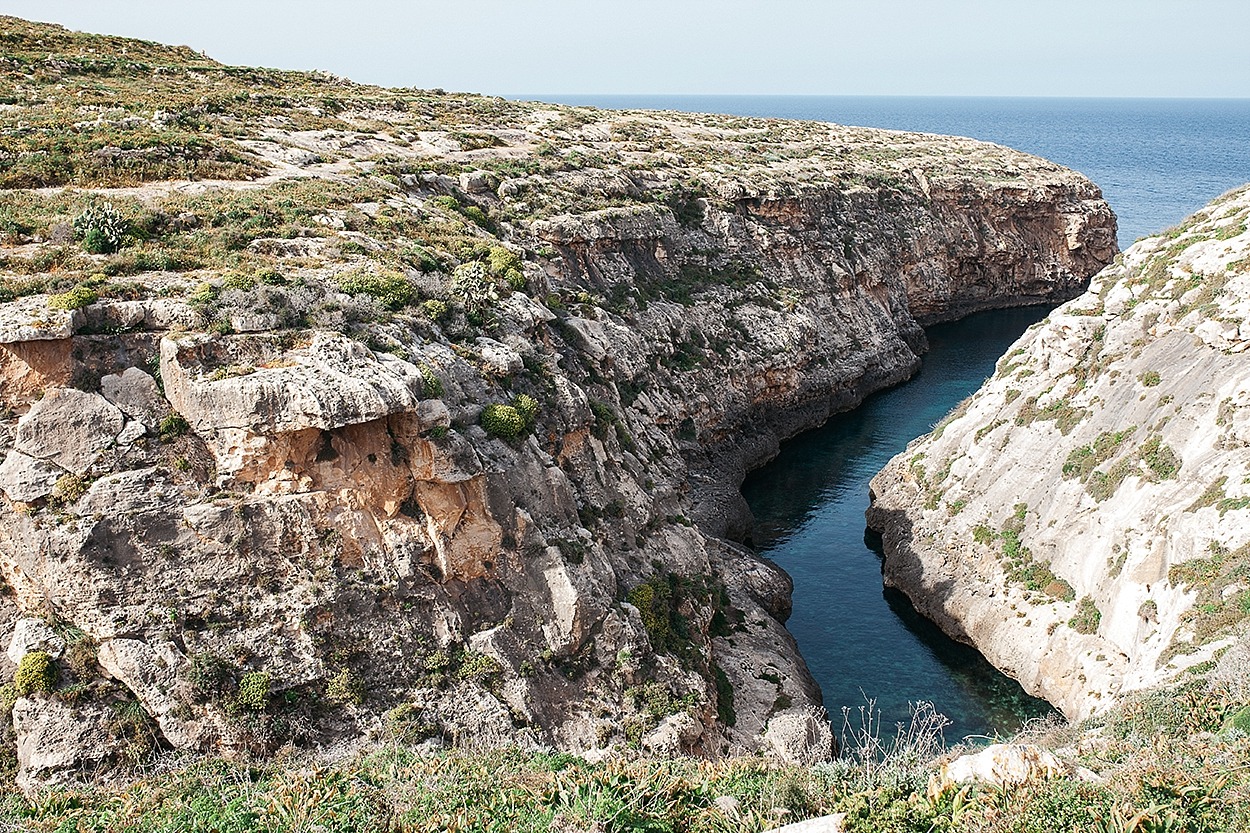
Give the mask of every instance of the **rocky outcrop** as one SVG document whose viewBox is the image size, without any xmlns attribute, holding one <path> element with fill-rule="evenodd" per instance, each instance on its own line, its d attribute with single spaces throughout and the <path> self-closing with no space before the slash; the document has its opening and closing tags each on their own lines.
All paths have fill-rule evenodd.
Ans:
<svg viewBox="0 0 1250 833">
<path fill-rule="evenodd" d="M 1095 278 L 1086 294 L 1058 308 L 1017 342 L 988 382 L 929 435 L 914 442 L 873 479 L 869 524 L 884 535 L 884 578 L 952 636 L 975 645 L 989 660 L 1076 719 L 1104 709 L 1124 693 L 1150 688 L 1213 657 L 1244 624 L 1250 591 L 1245 578 L 1250 548 L 1248 414 L 1250 373 L 1243 354 L 1250 344 L 1250 259 L 1250 187 L 1226 195 L 1173 230 L 1137 243 Z"/>
<path fill-rule="evenodd" d="M 244 754 L 347 737 L 441 743 L 550 745 L 598 754 L 627 743 L 661 754 L 761 749 L 808 761 L 828 754 L 832 740 L 812 721 L 820 696 L 783 625 L 789 610 L 789 577 L 726 538 L 748 522 L 737 488 L 745 471 L 774 454 L 780 441 L 914 372 L 926 343 L 921 325 L 982 308 L 1069 298 L 1114 254 L 1114 217 L 1088 180 L 1040 159 L 969 140 L 782 122 L 514 106 L 505 123 L 457 134 L 404 133 L 424 111 L 406 98 L 402 108 L 369 110 L 360 131 L 296 130 L 278 117 L 242 142 L 274 170 L 268 183 L 198 186 L 196 212 L 171 208 L 155 184 L 125 195 L 152 213 L 144 258 L 184 272 L 141 271 L 121 289 L 85 273 L 82 310 L 51 312 L 76 300 L 30 292 L 0 308 L 0 391 L 8 418 L 0 431 L 0 566 L 19 610 L 48 619 L 66 651 L 54 709 L 25 706 L 24 727 L 47 727 L 78 709 L 93 728 L 98 708 L 135 718 L 106 724 L 105 756 L 127 756 L 140 736 L 176 747 Z M 174 252 L 223 227 L 232 261 L 189 272 Z M 496 101 L 465 96 L 454 108 L 463 120 L 496 113 Z M 26 757 L 42 778 L 88 760 Z M 126 253 L 89 264 L 136 269 Z M 262 209 L 247 208 L 257 191 L 274 196 Z"/>
</svg>

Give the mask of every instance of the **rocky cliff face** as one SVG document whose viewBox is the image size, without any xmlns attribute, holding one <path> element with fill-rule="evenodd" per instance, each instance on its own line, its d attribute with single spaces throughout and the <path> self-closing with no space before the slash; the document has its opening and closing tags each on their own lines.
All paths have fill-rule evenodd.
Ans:
<svg viewBox="0 0 1250 833">
<path fill-rule="evenodd" d="M 905 591 L 920 610 L 954 636 L 975 645 L 995 664 L 1075 718 L 1107 708 L 1120 694 L 1152 687 L 1190 667 L 1199 670 L 1242 629 L 1250 606 L 1247 572 L 1250 526 L 1246 485 L 1250 480 L 1250 372 L 1244 354 L 1250 342 L 1246 313 L 1250 305 L 1250 187 L 1221 198 L 1171 231 L 1138 242 L 1095 278 L 1086 294 L 1064 305 L 1024 336 L 1000 362 L 995 375 L 931 434 L 915 442 L 873 480 L 869 523 L 884 534 L 886 582 Z"/>
<path fill-rule="evenodd" d="M 99 191 L 9 191 L 0 334 L 0 559 L 13 664 L 40 650 L 54 659 L 48 694 L 26 684 L 13 710 L 22 776 L 28 782 L 159 745 L 250 753 L 341 738 L 547 744 L 592 753 L 628 743 L 662 753 L 769 748 L 806 759 L 829 741 L 804 721 L 820 696 L 783 625 L 789 609 L 789 578 L 723 536 L 747 525 L 737 484 L 785 438 L 914 371 L 925 343 L 921 325 L 981 308 L 1070 298 L 1114 253 L 1114 217 L 1088 180 L 1040 159 L 968 140 L 765 120 L 603 111 L 364 87 L 321 76 L 228 68 L 133 41 L 111 67 L 119 107 L 81 130 L 131 130 L 131 145 L 166 130 L 169 153 L 180 153 L 175 126 L 194 120 L 251 181 L 163 182 L 165 168 L 87 159 L 64 175 Z M 51 77 L 28 120 L 56 104 L 80 116 L 75 84 L 93 85 L 116 43 L 7 20 L 25 85 Z M 210 82 L 250 89 L 209 109 L 176 108 L 184 85 Z M 166 108 L 153 113 L 148 85 L 162 89 Z"/>
</svg>

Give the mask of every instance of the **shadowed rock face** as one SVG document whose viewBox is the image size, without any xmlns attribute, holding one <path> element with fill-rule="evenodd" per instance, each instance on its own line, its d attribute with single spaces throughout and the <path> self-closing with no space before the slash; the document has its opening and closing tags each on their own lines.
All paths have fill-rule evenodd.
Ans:
<svg viewBox="0 0 1250 833">
<path fill-rule="evenodd" d="M 50 616 L 68 646 L 58 666 L 81 696 L 66 706 L 20 705 L 25 783 L 74 769 L 91 756 L 37 749 L 53 727 L 82 714 L 81 738 L 130 736 L 101 717 L 110 705 L 134 700 L 167 745 L 235 753 L 348 738 L 547 744 L 594 754 L 628 742 L 663 753 L 760 749 L 772 716 L 803 726 L 821 697 L 783 624 L 789 610 L 789 577 L 727 539 L 750 523 L 737 488 L 745 472 L 775 454 L 779 442 L 913 373 L 926 344 L 921 325 L 985 308 L 1067 299 L 1114 255 L 1115 218 L 1087 179 L 1039 159 L 968 140 L 775 121 L 509 105 L 510 123 L 482 124 L 493 99 L 457 98 L 484 150 L 429 132 L 393 143 L 416 109 L 369 110 L 370 133 L 292 129 L 279 120 L 236 141 L 270 167 L 267 181 L 208 186 L 206 200 L 307 181 L 381 189 L 378 200 L 319 215 L 287 237 L 249 243 L 283 273 L 285 284 L 244 283 L 206 267 L 193 277 L 217 292 L 193 296 L 178 275 L 145 272 L 134 279 L 159 297 L 101 300 L 75 312 L 49 310 L 42 294 L 0 305 L 0 395 L 9 417 L 0 427 L 0 570 L 14 591 L 8 621 Z M 343 275 L 386 270 L 450 310 L 445 316 L 408 306 L 333 327 L 290 323 L 290 309 L 315 297 L 352 309 Z M 504 441 L 482 429 L 483 410 L 524 393 L 539 405 L 519 436 Z M 766 745 L 805 758 L 821 745 L 812 733 L 775 730 Z M 553 141 L 565 162 L 522 176 L 496 173 L 504 162 L 551 157 L 538 143 Z M 383 149 L 405 165 L 483 170 L 371 177 Z M 159 207 L 169 189 L 159 183 L 111 195 Z M 440 255 L 422 274 L 393 266 L 421 246 Z M 497 220 L 478 226 L 448 215 L 448 196 Z M 172 241 L 210 222 L 182 212 L 165 224 Z M 472 303 L 455 282 L 476 269 L 492 287 Z M 421 227 L 430 237 L 387 237 L 370 219 L 384 216 L 387 229 Z M 651 146 L 614 137 L 625 128 L 665 137 Z M 485 275 L 486 265 L 511 254 L 515 276 Z M 263 688 L 270 699 L 240 700 L 240 684 Z M 739 149 L 748 139 L 771 147 L 778 159 Z"/>
<path fill-rule="evenodd" d="M 1075 719 L 1107 708 L 1122 694 L 1151 688 L 1206 660 L 1231 643 L 1245 616 L 1250 459 L 1246 415 L 1250 399 L 1250 372 L 1243 354 L 1250 342 L 1245 316 L 1250 304 L 1249 188 L 1226 195 L 1165 234 L 1140 241 L 1093 279 L 1089 292 L 1061 307 L 1020 339 L 999 363 L 996 375 L 931 434 L 916 441 L 873 479 L 869 524 L 884 535 L 886 583 L 906 591 L 918 609 L 952 635 L 976 646 L 989 660 Z"/>
</svg>

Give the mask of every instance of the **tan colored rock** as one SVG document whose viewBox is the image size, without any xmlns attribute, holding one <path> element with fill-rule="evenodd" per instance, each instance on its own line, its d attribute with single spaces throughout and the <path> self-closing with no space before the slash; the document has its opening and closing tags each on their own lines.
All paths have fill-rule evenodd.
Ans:
<svg viewBox="0 0 1250 833">
<path fill-rule="evenodd" d="M 180 703 L 173 695 L 179 668 L 188 662 L 173 644 L 165 644 L 158 650 L 140 640 L 118 638 L 103 641 L 98 648 L 98 662 L 106 674 L 124 684 L 137 698 L 147 713 L 156 719 L 166 740 L 178 748 L 193 748 L 198 746 L 202 732 L 201 726 L 178 717 Z"/>
<path fill-rule="evenodd" d="M 48 391 L 43 398 L 34 403 L 28 413 L 18 421 L 14 448 L 30 456 L 49 461 L 75 474 L 85 474 L 104 450 L 112 446 L 124 425 L 123 413 L 101 396 L 69 388 L 56 388 Z"/>
<path fill-rule="evenodd" d="M 69 383 L 73 372 L 72 349 L 72 340 L 68 338 L 53 340 L 24 341 L 0 345 L 0 406 L 24 410 L 48 388 L 64 386 Z"/>
<path fill-rule="evenodd" d="M 1066 776 L 1072 773 L 1073 769 L 1048 750 L 1033 744 L 994 744 L 976 753 L 962 756 L 941 765 L 939 771 L 932 776 L 929 787 L 929 795 L 939 795 L 954 786 L 970 783 L 980 783 L 998 787 L 1017 786 L 1031 781 Z"/>
<path fill-rule="evenodd" d="M 106 709 L 94 706 L 72 707 L 51 696 L 37 695 L 18 699 L 13 709 L 13 723 L 17 738 L 18 775 L 16 785 L 27 791 L 72 777 L 82 769 L 102 762 L 116 751 L 118 744 L 105 729 Z"/>
</svg>

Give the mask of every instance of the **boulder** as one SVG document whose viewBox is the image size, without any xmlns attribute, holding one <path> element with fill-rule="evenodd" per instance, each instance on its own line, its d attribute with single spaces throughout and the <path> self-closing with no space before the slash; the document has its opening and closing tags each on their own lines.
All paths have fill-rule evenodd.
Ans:
<svg viewBox="0 0 1250 833">
<path fill-rule="evenodd" d="M 146 426 L 154 428 L 169 411 L 169 406 L 162 395 L 153 376 L 136 367 L 131 367 L 119 374 L 106 375 L 100 379 L 101 393 L 105 398 L 131 418 L 140 421 Z"/>
<path fill-rule="evenodd" d="M 643 748 L 655 754 L 667 756 L 680 755 L 689 750 L 692 744 L 698 740 L 702 733 L 703 727 L 694 717 L 685 712 L 666 716 L 656 728 L 642 739 Z"/>
<path fill-rule="evenodd" d="M 113 445 L 125 422 L 122 412 L 100 395 L 69 388 L 50 389 L 18 423 L 15 444 L 16 449 L 32 457 L 50 461 L 75 474 L 85 474 L 105 449 Z"/>
<path fill-rule="evenodd" d="M 945 764 L 930 778 L 929 795 L 938 795 L 953 786 L 972 782 L 1001 786 L 1022 784 L 1032 780 L 1063 776 L 1072 770 L 1050 751 L 1032 744 L 994 744 L 977 753 L 961 756 Z"/>
<path fill-rule="evenodd" d="M 768 833 L 843 833 L 846 829 L 846 813 L 836 813 L 825 816 L 791 824 L 768 831 Z"/>
<path fill-rule="evenodd" d="M 780 713 L 768 721 L 763 737 L 763 748 L 785 762 L 800 765 L 809 765 L 830 760 L 833 753 L 833 736 L 831 727 L 822 709 L 804 709 Z"/>
<path fill-rule="evenodd" d="M 19 787 L 27 791 L 64 780 L 87 766 L 100 763 L 117 751 L 119 744 L 106 730 L 108 711 L 102 706 L 71 707 L 53 696 L 19 697 L 13 709 L 13 723 L 17 738 L 18 775 L 16 780 Z"/>
<path fill-rule="evenodd" d="M 35 618 L 24 618 L 17 621 L 7 651 L 7 656 L 14 664 L 18 664 L 31 651 L 44 651 L 55 659 L 62 655 L 66 647 L 66 643 L 44 620 Z"/>
<path fill-rule="evenodd" d="M 50 462 L 32 457 L 19 451 L 11 451 L 0 465 L 0 488 L 11 501 L 30 502 L 45 497 L 51 493 L 58 479 L 66 472 Z"/>
<path fill-rule="evenodd" d="M 185 657 L 170 643 L 158 650 L 142 640 L 118 638 L 101 642 L 98 652 L 98 661 L 102 669 L 111 677 L 121 682 L 135 694 L 145 710 L 156 719 L 165 738 L 177 748 L 195 747 L 200 731 L 199 725 L 180 719 L 176 714 L 180 702 L 170 693 L 176 685 L 178 667 L 185 662 Z"/>
</svg>

